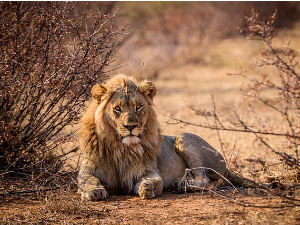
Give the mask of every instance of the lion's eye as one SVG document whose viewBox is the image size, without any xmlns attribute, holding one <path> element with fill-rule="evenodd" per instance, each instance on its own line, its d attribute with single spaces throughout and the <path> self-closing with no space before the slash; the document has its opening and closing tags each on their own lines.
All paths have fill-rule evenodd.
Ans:
<svg viewBox="0 0 300 225">
<path fill-rule="evenodd" d="M 136 106 L 136 110 L 138 110 L 142 108 L 142 105 L 141 104 L 137 104 Z"/>
<path fill-rule="evenodd" d="M 114 110 L 115 110 L 119 112 L 121 111 L 121 110 L 120 106 L 116 106 L 115 108 L 114 106 Z"/>
</svg>

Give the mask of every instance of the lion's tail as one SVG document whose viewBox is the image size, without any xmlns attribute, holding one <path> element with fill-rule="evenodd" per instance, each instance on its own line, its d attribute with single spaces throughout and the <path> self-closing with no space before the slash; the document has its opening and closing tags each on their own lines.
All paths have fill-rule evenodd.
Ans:
<svg viewBox="0 0 300 225">
<path fill-rule="evenodd" d="M 253 181 L 243 177 L 237 175 L 227 169 L 225 173 L 225 177 L 235 186 L 243 187 L 248 188 L 260 188 L 265 189 L 268 187 L 262 184 L 259 184 Z M 227 181 L 225 181 L 225 185 L 228 186 L 232 185 Z"/>
</svg>

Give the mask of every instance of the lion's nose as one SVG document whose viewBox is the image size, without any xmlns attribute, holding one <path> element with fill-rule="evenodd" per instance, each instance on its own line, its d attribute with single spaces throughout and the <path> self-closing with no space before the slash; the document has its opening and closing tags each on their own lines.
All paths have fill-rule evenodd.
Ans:
<svg viewBox="0 0 300 225">
<path fill-rule="evenodd" d="M 138 126 L 136 125 L 123 125 L 123 128 L 124 126 L 127 130 L 131 131 Z"/>
</svg>

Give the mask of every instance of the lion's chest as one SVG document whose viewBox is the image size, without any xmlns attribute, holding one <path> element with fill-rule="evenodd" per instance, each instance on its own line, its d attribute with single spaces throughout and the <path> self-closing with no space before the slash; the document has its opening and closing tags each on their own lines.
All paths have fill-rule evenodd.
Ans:
<svg viewBox="0 0 300 225">
<path fill-rule="evenodd" d="M 146 170 L 146 166 L 143 159 L 143 149 L 131 149 L 126 148 L 122 149 L 115 149 L 106 153 L 105 157 L 100 157 L 98 164 L 99 165 L 95 175 L 110 194 L 118 194 L 122 193 L 124 194 L 128 194 L 133 191 L 136 184 L 140 181 Z"/>
</svg>

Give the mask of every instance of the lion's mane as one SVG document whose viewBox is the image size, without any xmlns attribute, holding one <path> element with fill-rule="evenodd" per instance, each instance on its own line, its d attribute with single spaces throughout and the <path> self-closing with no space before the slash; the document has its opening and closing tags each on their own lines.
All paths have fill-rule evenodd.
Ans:
<svg viewBox="0 0 300 225">
<path fill-rule="evenodd" d="M 149 96 L 149 81 L 137 82 L 134 78 L 123 75 L 119 75 L 105 83 L 105 93 L 98 93 L 99 97 L 96 90 L 92 91 L 94 100 L 84 114 L 81 120 L 80 141 L 81 149 L 84 150 L 83 162 L 81 170 L 95 168 L 96 169 L 89 172 L 99 179 L 109 193 L 123 193 L 127 194 L 133 191 L 135 184 L 142 175 L 149 171 L 153 171 L 157 170 L 156 159 L 160 151 L 160 147 L 162 139 L 152 99 Z M 143 130 L 139 143 L 128 145 L 122 143 L 114 127 L 111 126 L 108 120 L 112 117 L 106 114 L 109 113 L 105 108 L 110 101 L 112 96 L 118 94 L 115 87 L 120 87 L 130 89 L 129 91 L 139 91 L 145 98 L 148 105 L 147 108 L 148 118 Z"/>
</svg>

